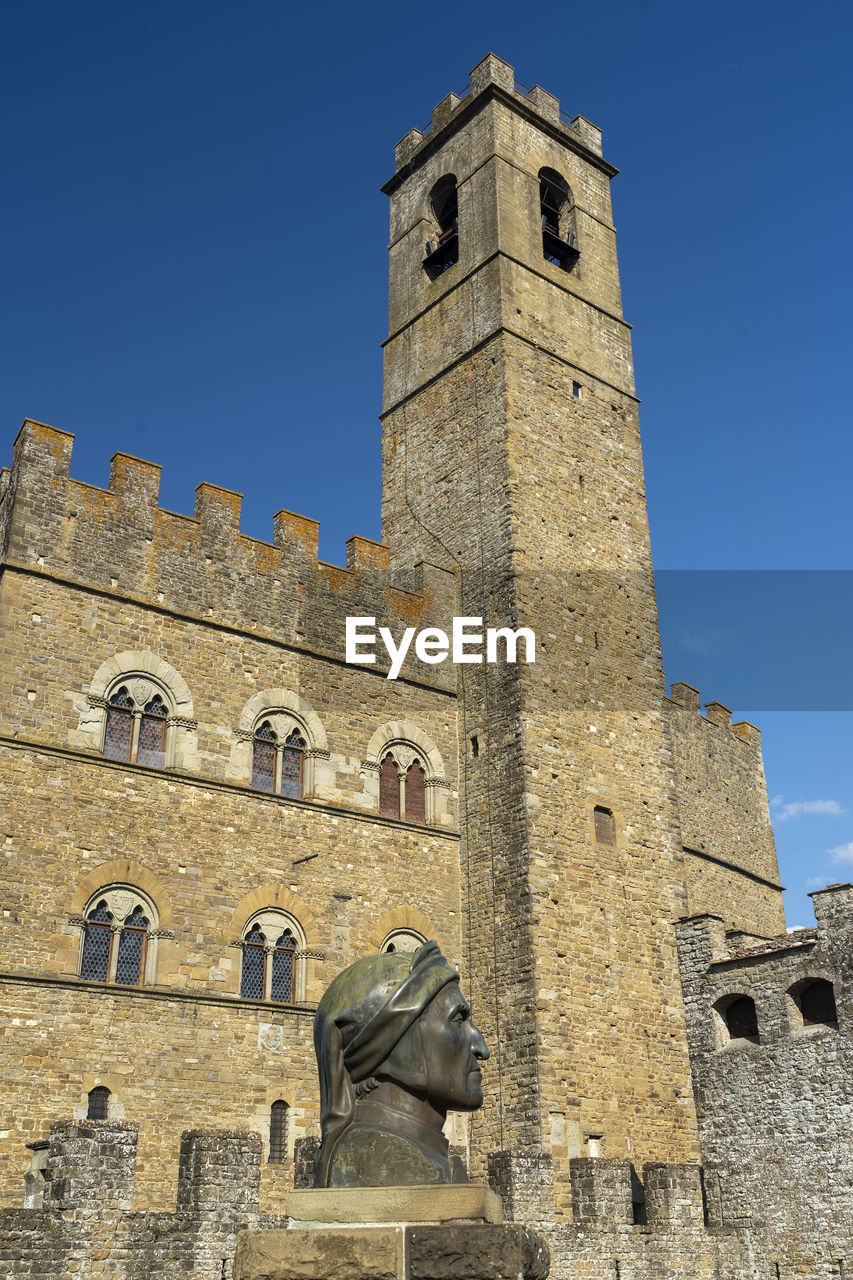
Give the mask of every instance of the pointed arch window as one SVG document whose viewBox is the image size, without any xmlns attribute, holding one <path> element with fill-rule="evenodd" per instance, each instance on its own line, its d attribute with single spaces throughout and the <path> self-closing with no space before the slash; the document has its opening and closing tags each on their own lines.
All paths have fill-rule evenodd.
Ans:
<svg viewBox="0 0 853 1280">
<path fill-rule="evenodd" d="M 270 997 L 273 1001 L 292 1004 L 294 996 L 295 958 L 297 947 L 296 939 L 290 929 L 286 928 L 277 938 L 272 956 L 272 964 Z"/>
<path fill-rule="evenodd" d="M 393 757 L 390 753 L 385 756 L 380 767 L 379 778 L 379 806 L 380 816 L 400 819 L 401 814 L 400 809 L 400 778 L 396 763 Z"/>
<path fill-rule="evenodd" d="M 426 820 L 426 803 L 425 772 L 419 761 L 415 760 L 406 773 L 404 794 L 405 812 L 405 817 L 408 822 L 424 824 Z"/>
<path fill-rule="evenodd" d="M 299 729 L 294 727 L 281 742 L 269 720 L 264 720 L 255 731 L 253 741 L 252 784 L 257 789 L 301 800 L 304 794 L 304 764 L 307 741 Z"/>
<path fill-rule="evenodd" d="M 253 760 L 252 785 L 259 790 L 274 792 L 275 782 L 277 747 L 278 737 L 267 720 L 256 729 L 253 744 Z"/>
<path fill-rule="evenodd" d="M 84 928 L 84 936 L 80 976 L 93 981 L 108 981 L 112 944 L 113 914 L 108 910 L 106 900 L 101 900 L 87 916 Z"/>
<path fill-rule="evenodd" d="M 269 1163 L 283 1163 L 286 1157 L 287 1137 L 288 1103 L 280 1099 L 272 1103 L 270 1111 L 269 1152 Z"/>
<path fill-rule="evenodd" d="M 458 261 L 459 253 L 457 180 L 454 174 L 448 174 L 441 178 L 432 189 L 429 199 L 430 212 L 436 231 L 435 238 L 427 241 L 423 265 L 430 279 L 436 279 Z"/>
<path fill-rule="evenodd" d="M 163 697 L 157 692 L 139 705 L 127 685 L 122 685 L 108 698 L 105 720 L 103 754 L 106 758 L 161 769 L 167 766 L 167 737 L 169 710 Z M 145 683 L 143 697 L 151 692 L 151 686 Z"/>
<path fill-rule="evenodd" d="M 241 977 L 241 996 L 250 999 L 263 999 L 265 994 L 265 964 L 266 938 L 257 922 L 248 932 L 243 943 L 243 959 Z"/>
<path fill-rule="evenodd" d="M 291 1005 L 298 997 L 305 979 L 299 965 L 304 966 L 304 945 L 298 925 L 277 909 L 271 908 L 261 912 L 249 923 L 244 931 L 242 942 L 241 996 L 247 999 L 262 1000 Z"/>
<path fill-rule="evenodd" d="M 83 917 L 79 975 L 88 981 L 108 982 L 123 986 L 139 986 L 145 981 L 147 969 L 153 977 L 155 954 L 152 945 L 156 917 L 152 904 L 134 889 L 118 885 L 105 888 L 96 895 Z"/>
<path fill-rule="evenodd" d="M 565 179 L 553 169 L 543 168 L 539 173 L 540 207 L 543 253 L 546 260 L 567 271 L 572 269 L 580 256 L 576 243 L 574 204 L 569 186 Z"/>
</svg>

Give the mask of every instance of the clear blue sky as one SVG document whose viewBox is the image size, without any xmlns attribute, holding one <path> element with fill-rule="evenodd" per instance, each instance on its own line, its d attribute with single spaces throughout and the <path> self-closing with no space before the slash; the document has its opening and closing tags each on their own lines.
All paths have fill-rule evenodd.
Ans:
<svg viewBox="0 0 853 1280">
<path fill-rule="evenodd" d="M 28 415 L 76 433 L 73 474 L 105 485 L 111 453 L 119 449 L 165 463 L 161 504 L 191 512 L 194 485 L 204 479 L 245 493 L 243 531 L 269 539 L 272 515 L 282 505 L 321 519 L 321 554 L 340 563 L 349 534 L 379 535 L 380 342 L 386 331 L 386 200 L 378 189 L 393 169 L 393 147 L 490 49 L 604 130 L 605 154 L 623 171 L 613 184 L 626 314 L 633 323 L 655 561 L 664 570 L 851 570 L 849 377 L 851 46 L 853 10 L 838 3 L 614 3 L 563 7 L 474 2 L 440 10 L 393 4 L 298 6 L 275 2 L 7 0 L 0 21 L 4 137 L 2 399 L 6 463 L 20 419 Z M 853 878 L 853 793 L 849 675 L 838 665 L 839 700 L 831 701 L 839 649 L 826 638 L 849 636 L 850 605 L 824 616 L 819 591 L 802 604 L 800 577 L 777 578 L 773 633 L 784 637 L 795 618 L 798 640 L 774 655 L 775 683 L 759 687 L 765 664 L 737 649 L 724 589 L 712 617 L 686 624 L 677 607 L 681 585 L 662 593 L 666 671 L 762 725 L 769 783 L 781 819 L 777 831 L 791 924 L 811 922 L 805 883 Z M 784 807 L 820 802 L 824 813 Z"/>
</svg>

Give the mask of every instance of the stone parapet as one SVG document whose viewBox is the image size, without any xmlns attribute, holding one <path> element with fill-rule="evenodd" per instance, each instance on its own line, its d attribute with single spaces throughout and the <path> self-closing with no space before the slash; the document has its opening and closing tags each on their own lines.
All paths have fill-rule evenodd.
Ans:
<svg viewBox="0 0 853 1280">
<path fill-rule="evenodd" d="M 272 542 L 250 538 L 240 532 L 240 494 L 205 482 L 196 487 L 194 515 L 180 515 L 157 506 L 161 467 L 123 453 L 114 454 L 107 490 L 70 478 L 72 435 L 27 418 L 15 442 L 13 463 L 0 498 L 0 549 L 9 565 L 170 611 L 343 659 L 347 615 L 372 616 L 398 638 L 407 625 L 447 626 L 454 612 L 455 573 L 422 564 L 401 585 L 390 572 L 388 548 L 372 540 L 354 536 L 348 543 L 346 569 L 318 560 L 318 521 L 282 509 L 274 517 Z M 453 684 L 451 664 L 426 667 L 409 656 L 402 671 L 445 688 Z M 376 665 L 381 670 L 385 654 L 380 645 Z"/>
</svg>

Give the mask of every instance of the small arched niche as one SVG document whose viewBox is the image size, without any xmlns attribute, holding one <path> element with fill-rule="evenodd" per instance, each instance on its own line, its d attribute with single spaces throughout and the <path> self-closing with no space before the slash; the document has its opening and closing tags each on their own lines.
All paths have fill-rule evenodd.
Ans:
<svg viewBox="0 0 853 1280">
<path fill-rule="evenodd" d="M 833 984 L 828 979 L 809 977 L 793 985 L 787 992 L 792 1003 L 791 1020 L 795 1031 L 819 1027 L 838 1029 L 838 1017 Z"/>
<path fill-rule="evenodd" d="M 435 280 L 458 261 L 459 254 L 457 181 L 454 174 L 446 174 L 433 186 L 429 198 L 429 214 L 433 227 L 433 236 L 426 242 L 423 266 L 430 279 Z"/>
<path fill-rule="evenodd" d="M 729 1043 L 759 1043 L 759 1033 L 756 1007 L 754 1001 L 750 996 L 739 993 L 731 993 L 718 1000 L 714 1006 L 717 1022 L 717 1033 L 718 1046 L 723 1047 Z"/>
</svg>

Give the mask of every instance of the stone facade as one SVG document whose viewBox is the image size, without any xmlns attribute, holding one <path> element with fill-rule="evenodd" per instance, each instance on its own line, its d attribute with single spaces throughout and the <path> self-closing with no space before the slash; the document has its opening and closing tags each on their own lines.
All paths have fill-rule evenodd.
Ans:
<svg viewBox="0 0 853 1280">
<path fill-rule="evenodd" d="M 765 1236 L 768 1256 L 785 1277 L 840 1276 L 839 1260 L 849 1268 L 853 1253 L 853 1153 L 849 1139 L 853 1122 L 853 1017 L 850 956 L 853 949 L 853 885 L 837 885 L 813 894 L 818 926 L 767 939 L 727 930 L 721 916 L 701 915 L 678 924 L 686 1015 L 708 1197 L 720 1218 L 750 1226 Z M 733 997 L 752 1000 L 756 1016 L 756 1034 L 745 1037 L 727 1025 L 726 1008 Z M 810 1019 L 802 993 L 815 979 L 831 985 L 834 1003 L 811 1011 L 822 1016 Z"/>
<path fill-rule="evenodd" d="M 772 940 L 785 929 L 757 730 L 681 683 L 665 696 L 628 325 L 622 315 L 609 182 L 599 131 L 539 87 L 526 91 L 492 54 L 472 71 L 470 92 L 437 106 L 430 131 L 404 137 L 391 181 L 390 332 L 385 345 L 383 543 L 351 538 L 345 569 L 318 561 L 316 521 L 280 510 L 269 543 L 239 533 L 239 494 L 201 483 L 192 517 L 158 507 L 159 466 L 117 453 L 106 490 L 72 479 L 69 434 L 28 419 L 0 481 L 3 932 L 0 1078 L 12 1121 L 0 1133 L 0 1200 L 18 1275 L 87 1274 L 96 1255 L 118 1275 L 225 1276 L 238 1219 L 253 1227 L 282 1212 L 286 1188 L 305 1183 L 319 1126 L 310 1021 L 322 990 L 355 957 L 434 936 L 459 970 L 491 1049 L 483 1112 L 450 1118 L 450 1140 L 501 1193 L 508 1218 L 548 1237 L 556 1277 L 760 1277 L 781 1257 L 826 1266 L 832 1250 L 807 1228 L 814 1197 L 792 1219 L 799 1244 L 781 1247 L 757 1161 L 739 1161 L 749 1056 L 703 1048 L 704 1008 L 720 957 L 701 941 L 707 922 L 687 923 L 686 1020 L 673 922 L 713 910 L 727 927 Z M 536 632 L 536 662 L 428 665 L 411 653 L 393 682 L 381 652 L 374 667 L 344 662 L 345 619 L 358 614 L 392 629 L 448 626 L 453 615 Z M 778 1154 L 778 1191 L 806 1123 L 820 1133 L 848 1133 L 850 1115 L 798 1090 L 795 1071 L 780 1066 L 773 1106 L 791 1109 Z M 799 1038 L 828 1080 L 838 1079 L 842 1031 Z M 88 1159 L 108 1170 L 103 1189 L 89 1173 L 87 1208 L 61 1200 Z M 839 950 L 824 963 L 848 983 Z M 108 1090 L 105 1121 L 88 1118 Z M 226 1147 L 243 1173 L 226 1177 Z"/>
</svg>

